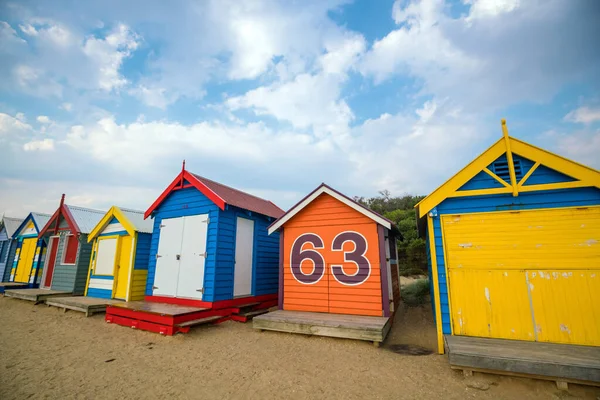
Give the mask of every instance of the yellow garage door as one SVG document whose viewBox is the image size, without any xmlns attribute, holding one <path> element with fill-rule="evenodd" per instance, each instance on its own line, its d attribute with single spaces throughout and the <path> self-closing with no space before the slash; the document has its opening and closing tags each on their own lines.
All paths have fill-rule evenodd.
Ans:
<svg viewBox="0 0 600 400">
<path fill-rule="evenodd" d="M 449 288 L 450 309 L 454 334 L 472 336 L 600 346 L 600 207 L 590 207 L 508 212 L 499 212 L 441 216 Z"/>
</svg>

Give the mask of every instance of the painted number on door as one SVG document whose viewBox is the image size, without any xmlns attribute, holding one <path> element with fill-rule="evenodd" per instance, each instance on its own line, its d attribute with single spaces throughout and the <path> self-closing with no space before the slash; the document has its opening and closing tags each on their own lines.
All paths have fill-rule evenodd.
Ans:
<svg viewBox="0 0 600 400">
<path fill-rule="evenodd" d="M 324 249 L 324 245 L 323 241 L 317 234 L 311 233 L 307 233 L 298 237 L 294 242 L 292 246 L 290 258 L 291 264 L 291 271 L 295 279 L 301 283 L 306 284 L 314 284 L 320 281 L 324 275 L 325 269 L 325 261 L 318 249 Z M 357 267 L 355 272 L 351 274 L 346 273 L 342 265 L 331 265 L 331 272 L 334 278 L 341 284 L 351 286 L 359 285 L 366 281 L 369 277 L 371 272 L 371 266 L 369 260 L 365 257 L 368 247 L 367 241 L 360 233 L 352 231 L 346 231 L 337 235 L 333 240 L 331 246 L 331 251 L 343 251 L 343 245 L 347 242 L 351 242 L 355 245 L 353 250 L 344 252 L 344 261 L 354 263 Z M 308 273 L 302 270 L 301 265 L 306 259 L 313 263 L 313 269 Z M 304 245 L 310 243 L 313 249 L 303 249 Z"/>
</svg>

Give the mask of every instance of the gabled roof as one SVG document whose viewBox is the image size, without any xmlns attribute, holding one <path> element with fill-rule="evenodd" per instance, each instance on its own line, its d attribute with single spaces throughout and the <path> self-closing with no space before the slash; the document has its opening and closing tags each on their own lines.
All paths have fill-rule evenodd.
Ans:
<svg viewBox="0 0 600 400">
<path fill-rule="evenodd" d="M 33 220 L 37 230 L 39 233 L 39 230 L 45 226 L 45 225 L 49 220 L 51 216 L 50 214 L 41 213 L 35 212 L 31 212 L 31 216 Z"/>
<path fill-rule="evenodd" d="M 105 211 L 98 210 L 64 204 L 64 194 L 63 194 L 58 208 L 40 231 L 39 235 L 40 237 L 47 233 L 52 225 L 55 224 L 54 232 L 56 232 L 60 223 L 60 217 L 62 216 L 67 223 L 71 232 L 75 234 L 81 233 L 86 234 L 90 233 L 104 215 Z"/>
<path fill-rule="evenodd" d="M 4 216 L 2 219 L 2 225 L 6 230 L 7 235 L 9 239 L 13 239 L 13 237 L 22 223 L 23 223 L 24 219 L 18 218 L 8 217 Z"/>
<path fill-rule="evenodd" d="M 153 221 L 144 219 L 144 212 L 140 211 L 112 206 L 106 213 L 92 230 L 88 236 L 88 242 L 92 241 L 96 237 L 97 237 L 110 222 L 113 218 L 117 219 L 128 233 L 129 235 L 133 236 L 137 232 L 148 233 L 152 233 L 153 227 Z"/>
<path fill-rule="evenodd" d="M 105 211 L 98 210 L 68 205 L 65 204 L 65 206 L 70 213 L 75 223 L 79 228 L 79 233 L 87 234 L 91 232 L 100 220 L 105 215 Z"/>
<path fill-rule="evenodd" d="M 520 192 L 526 192 L 583 187 L 595 187 L 600 188 L 600 172 L 596 170 L 509 136 L 506 126 L 506 121 L 502 120 L 503 137 L 447 181 L 414 206 L 417 210 L 417 218 L 421 218 L 447 198 L 458 196 L 473 196 L 511 193 L 515 197 Z M 574 179 L 572 182 L 525 185 L 526 181 L 540 165 L 553 169 Z M 472 190 L 458 190 L 465 184 L 482 171 L 488 174 L 505 186 L 501 188 Z M 505 182 L 486 167 L 506 153 L 511 173 L 510 182 Z M 515 177 L 512 153 L 536 162 L 533 166 L 518 183 Z"/>
<path fill-rule="evenodd" d="M 21 220 L 20 224 L 17 227 L 14 232 L 15 235 L 23 230 L 30 220 L 33 222 L 36 231 L 39 234 L 41 227 L 42 229 L 51 216 L 49 214 L 34 212 L 30 212 L 26 218 Z"/>
<path fill-rule="evenodd" d="M 202 193 L 219 207 L 222 211 L 227 204 L 267 216 L 277 218 L 284 214 L 284 211 L 271 202 L 253 195 L 244 192 L 219 183 L 182 169 L 182 171 L 148 209 L 143 217 L 147 218 L 166 198 L 173 190 L 190 187 L 194 187 Z"/>
<path fill-rule="evenodd" d="M 291 219 L 319 196 L 324 193 L 329 195 L 386 228 L 391 230 L 396 229 L 392 221 L 384 217 L 334 189 L 324 183 L 323 183 L 301 200 L 283 215 L 268 227 L 268 233 L 271 234 L 281 228 L 285 223 Z"/>
</svg>

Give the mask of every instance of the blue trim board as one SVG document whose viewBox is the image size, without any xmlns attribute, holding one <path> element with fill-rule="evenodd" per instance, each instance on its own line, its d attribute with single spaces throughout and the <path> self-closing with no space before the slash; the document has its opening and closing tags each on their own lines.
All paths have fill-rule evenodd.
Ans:
<svg viewBox="0 0 600 400">
<path fill-rule="evenodd" d="M 112 297 L 112 291 L 107 289 L 88 288 L 88 291 L 86 297 L 93 297 L 98 298 L 111 299 Z"/>
<path fill-rule="evenodd" d="M 105 233 L 99 234 L 98 237 L 109 236 L 124 236 L 130 234 L 125 230 L 120 231 L 107 233 Z"/>
<path fill-rule="evenodd" d="M 114 276 L 112 275 L 90 275 L 90 279 L 99 279 L 110 280 L 114 280 Z"/>
</svg>

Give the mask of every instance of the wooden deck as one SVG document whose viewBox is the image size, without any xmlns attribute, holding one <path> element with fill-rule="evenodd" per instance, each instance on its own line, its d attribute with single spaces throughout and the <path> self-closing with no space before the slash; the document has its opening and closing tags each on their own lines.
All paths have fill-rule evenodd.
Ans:
<svg viewBox="0 0 600 400">
<path fill-rule="evenodd" d="M 451 367 L 457 369 L 461 369 L 467 373 L 474 371 L 529 377 L 556 381 L 559 388 L 566 388 L 568 382 L 600 386 L 600 347 L 582 346 L 535 342 L 456 336 L 447 335 L 445 339 Z"/>
<path fill-rule="evenodd" d="M 390 317 L 379 317 L 348 315 L 278 310 L 266 314 L 253 317 L 253 328 L 261 330 L 267 330 L 323 336 L 371 341 L 377 346 L 385 339 L 391 326 Z"/>
<path fill-rule="evenodd" d="M 68 297 L 51 297 L 45 300 L 46 305 L 61 308 L 66 312 L 68 309 L 85 313 L 86 317 L 90 316 L 97 313 L 104 313 L 108 305 L 119 303 L 121 302 L 120 300 L 106 299 L 83 296 L 72 296 Z"/>
<path fill-rule="evenodd" d="M 5 290 L 15 289 L 26 288 L 28 287 L 28 283 L 14 282 L 0 282 L 0 294 L 4 294 Z"/>
<path fill-rule="evenodd" d="M 36 304 L 44 302 L 47 298 L 58 296 L 64 296 L 71 295 L 73 292 L 66 291 L 62 291 L 46 289 L 28 288 L 26 289 L 16 289 L 6 290 L 4 294 L 6 297 L 10 297 L 34 302 Z"/>
<path fill-rule="evenodd" d="M 185 334 L 192 326 L 210 323 L 216 323 L 220 322 L 232 312 L 229 309 L 225 310 L 216 310 L 208 308 L 195 307 L 164 303 L 139 301 L 132 302 L 122 302 L 110 304 L 106 310 L 106 322 L 143 330 L 159 333 L 165 335 L 173 335 L 180 332 Z"/>
<path fill-rule="evenodd" d="M 207 308 L 192 307 L 172 304 L 140 301 L 135 301 L 131 302 L 120 302 L 110 305 L 112 306 L 133 311 L 140 311 L 146 313 L 154 314 L 162 316 L 167 316 L 174 317 L 207 310 Z"/>
</svg>

